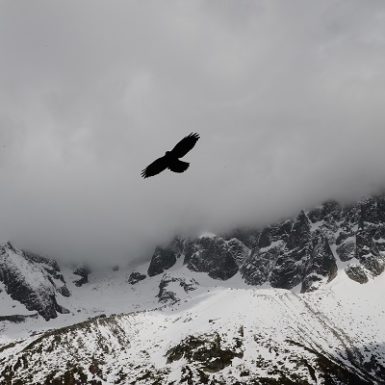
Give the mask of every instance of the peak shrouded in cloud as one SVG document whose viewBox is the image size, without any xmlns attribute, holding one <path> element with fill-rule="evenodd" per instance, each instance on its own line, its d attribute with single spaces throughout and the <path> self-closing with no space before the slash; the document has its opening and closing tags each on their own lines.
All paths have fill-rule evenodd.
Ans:
<svg viewBox="0 0 385 385">
<path fill-rule="evenodd" d="M 90 1 L 53 4 L 47 0 L 34 3 L 2 2 L 0 14 L 0 238 L 15 240 L 19 245 L 73 258 L 119 259 L 139 257 L 155 244 L 179 232 L 221 231 L 242 224 L 264 224 L 330 198 L 348 200 L 377 191 L 385 185 L 385 108 L 385 6 L 382 1 L 362 2 L 325 1 L 316 4 L 305 1 L 243 1 L 154 2 Z M 165 173 L 144 183 L 138 174 L 148 160 L 168 150 L 170 146 L 191 131 L 200 132 L 202 139 L 189 157 L 190 172 L 178 175 Z"/>
</svg>

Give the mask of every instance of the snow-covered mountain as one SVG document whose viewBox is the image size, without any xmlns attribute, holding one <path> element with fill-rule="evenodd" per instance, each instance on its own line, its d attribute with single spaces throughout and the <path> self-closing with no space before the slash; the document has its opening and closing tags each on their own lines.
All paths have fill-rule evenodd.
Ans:
<svg viewBox="0 0 385 385">
<path fill-rule="evenodd" d="M 64 278 L 57 263 L 53 260 L 30 253 L 16 249 L 10 242 L 4 244 L 0 244 L 0 283 L 2 283 L 3 289 L 8 294 L 10 298 L 19 302 L 24 305 L 27 310 L 34 310 L 47 320 L 57 317 L 57 313 L 65 313 L 69 311 L 57 304 L 56 295 L 69 296 L 70 294 L 65 284 Z M 1 302 L 1 308 L 4 312 L 4 306 Z M 0 293 L 3 291 L 0 285 Z"/>
<path fill-rule="evenodd" d="M 149 262 L 135 268 L 117 267 L 105 269 L 81 266 L 74 267 L 59 266 L 54 260 L 19 250 L 8 242 L 0 246 L 0 384 L 301 384 L 385 384 L 385 303 L 383 296 L 385 285 L 385 196 L 375 196 L 346 207 L 330 201 L 317 208 L 300 212 L 298 216 L 261 229 L 244 229 L 221 235 L 205 234 L 195 239 L 175 238 L 169 245 L 157 248 Z"/>
</svg>

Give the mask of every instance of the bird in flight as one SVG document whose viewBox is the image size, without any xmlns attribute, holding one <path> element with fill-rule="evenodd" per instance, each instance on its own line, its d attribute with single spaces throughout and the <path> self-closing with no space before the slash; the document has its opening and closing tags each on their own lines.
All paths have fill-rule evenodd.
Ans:
<svg viewBox="0 0 385 385">
<path fill-rule="evenodd" d="M 167 168 L 174 172 L 181 173 L 187 170 L 189 164 L 178 159 L 183 157 L 193 148 L 200 137 L 198 133 L 191 133 L 180 141 L 171 151 L 167 151 L 163 157 L 159 158 L 152 163 L 148 166 L 140 173 L 143 178 L 147 178 L 158 174 L 163 171 Z"/>
</svg>

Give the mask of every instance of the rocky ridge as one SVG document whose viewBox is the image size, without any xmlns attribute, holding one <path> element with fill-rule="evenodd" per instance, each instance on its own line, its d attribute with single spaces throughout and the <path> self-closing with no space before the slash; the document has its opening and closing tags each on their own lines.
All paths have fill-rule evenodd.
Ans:
<svg viewBox="0 0 385 385">
<path fill-rule="evenodd" d="M 385 266 L 385 195 L 379 195 L 348 206 L 343 206 L 336 202 L 330 201 L 312 210 L 300 212 L 295 219 L 289 219 L 258 230 L 238 230 L 233 233 L 219 236 L 212 235 L 191 239 L 176 238 L 166 247 L 158 247 L 153 256 L 148 269 L 148 275 L 152 276 L 163 273 L 174 265 L 181 257 L 185 266 L 191 271 L 204 272 L 214 279 L 227 280 L 239 272 L 246 283 L 250 285 L 259 285 L 268 284 L 275 288 L 291 289 L 300 285 L 300 292 L 306 292 L 314 290 L 336 278 L 339 265 L 343 267 L 350 278 L 361 283 L 367 282 L 369 277 L 373 277 L 383 273 Z"/>
<path fill-rule="evenodd" d="M 11 298 L 25 305 L 26 309 L 32 311 L 37 311 L 44 319 L 48 320 L 57 317 L 58 313 L 66 313 L 69 311 L 57 303 L 57 295 L 68 297 L 70 293 L 66 285 L 64 278 L 56 261 L 25 251 L 17 249 L 9 242 L 0 245 L 0 281 Z"/>
</svg>

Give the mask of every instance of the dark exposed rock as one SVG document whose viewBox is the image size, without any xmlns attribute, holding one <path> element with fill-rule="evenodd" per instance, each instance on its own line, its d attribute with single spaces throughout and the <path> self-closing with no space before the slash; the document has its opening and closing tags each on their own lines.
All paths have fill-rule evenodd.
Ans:
<svg viewBox="0 0 385 385">
<path fill-rule="evenodd" d="M 150 277 L 160 274 L 174 265 L 176 261 L 176 254 L 174 250 L 157 247 L 152 258 L 147 272 Z"/>
<path fill-rule="evenodd" d="M 253 253 L 251 253 L 249 257 L 245 262 L 241 268 L 241 273 L 243 278 L 247 284 L 254 285 L 261 285 L 268 281 L 271 271 L 277 259 L 280 252 L 280 245 L 278 245 L 266 251 L 257 250 Z"/>
<path fill-rule="evenodd" d="M 274 267 L 271 272 L 270 278 L 270 282 L 273 287 L 277 288 L 290 289 L 298 285 L 302 280 L 304 265 L 302 262 L 310 258 L 309 254 L 310 254 L 309 250 L 304 248 L 300 250 L 293 250 L 285 254 L 281 254 L 278 258 Z"/>
<path fill-rule="evenodd" d="M 343 227 L 349 228 L 349 225 L 357 224 L 359 221 L 361 209 L 360 211 L 360 204 L 358 203 L 352 203 L 354 204 L 350 204 L 343 207 L 342 212 L 341 218 L 343 219 L 342 227 L 345 228 Z"/>
<path fill-rule="evenodd" d="M 338 268 L 337 267 L 336 261 L 331 250 L 327 239 L 320 234 L 316 234 L 312 242 L 312 250 L 310 255 L 310 259 L 307 263 L 304 273 L 304 277 L 302 284 L 301 292 L 306 292 L 316 290 L 322 282 L 329 282 L 336 277 Z"/>
<path fill-rule="evenodd" d="M 269 247 L 271 243 L 279 241 L 285 241 L 286 243 L 288 237 L 291 232 L 293 224 L 291 220 L 287 220 L 282 223 L 277 225 L 273 225 L 263 229 L 260 235 L 258 242 L 258 248 L 262 249 Z"/>
<path fill-rule="evenodd" d="M 172 277 L 166 274 L 162 278 L 162 279 L 159 285 L 159 291 L 157 295 L 159 302 L 165 303 L 170 302 L 174 303 L 180 300 L 175 292 L 168 287 L 173 283 L 183 289 L 185 293 L 196 290 L 196 286 L 199 284 L 193 279 L 186 281 L 185 279 L 176 277 Z"/>
<path fill-rule="evenodd" d="M 337 236 L 336 240 L 336 244 L 337 246 L 344 242 L 344 241 L 350 237 L 352 237 L 353 233 L 343 231 L 342 230 L 338 236 Z"/>
<path fill-rule="evenodd" d="M 37 311 L 41 316 L 47 320 L 57 317 L 57 313 L 67 313 L 68 311 L 57 303 L 56 295 L 58 293 L 66 295 L 71 295 L 66 287 L 64 279 L 56 262 L 48 258 L 42 257 L 31 253 L 16 249 L 10 242 L 0 245 L 0 281 L 5 285 L 5 289 L 12 299 L 16 300 L 23 304 L 29 311 Z"/>
<path fill-rule="evenodd" d="M 201 272 L 206 272 L 212 278 L 225 280 L 231 278 L 238 270 L 250 254 L 250 249 L 238 239 L 233 237 L 227 241 L 221 237 L 203 237 L 192 240 L 188 240 L 182 241 L 178 238 L 171 243 L 168 247 L 164 248 L 157 247 L 151 260 L 148 272 L 149 276 L 160 274 L 174 265 L 178 257 L 184 256 L 184 262 L 190 270 Z"/>
<path fill-rule="evenodd" d="M 287 242 L 287 248 L 291 250 L 295 249 L 299 250 L 307 246 L 310 238 L 310 231 L 311 227 L 310 222 L 303 210 L 298 216 L 296 220 L 293 225 L 292 229 L 289 235 Z"/>
<path fill-rule="evenodd" d="M 222 341 L 220 335 L 215 332 L 213 335 L 189 336 L 177 345 L 168 350 L 166 354 L 168 363 L 171 363 L 179 360 L 183 358 L 190 363 L 198 363 L 201 369 L 207 372 L 217 372 L 231 365 L 232 361 L 235 357 L 239 358 L 243 358 L 243 352 L 241 348 L 242 344 L 240 340 L 235 340 L 235 346 L 231 348 L 226 348 L 222 347 Z"/>
<path fill-rule="evenodd" d="M 268 228 L 265 228 L 260 235 L 258 245 L 259 248 L 264 248 L 268 247 L 271 243 L 272 241 L 272 237 L 271 230 L 268 226 Z"/>
<path fill-rule="evenodd" d="M 310 222 L 305 213 L 301 212 L 294 223 L 291 231 L 287 239 L 286 246 L 282 253 L 279 254 L 270 276 L 270 282 L 273 287 L 280 288 L 290 289 L 302 282 L 307 263 L 311 258 L 311 235 L 310 231 L 311 227 Z"/>
<path fill-rule="evenodd" d="M 301 212 L 291 229 L 286 223 L 285 231 L 272 232 L 283 225 L 270 226 L 262 230 L 259 245 L 247 259 L 241 268 L 242 275 L 246 282 L 250 284 L 259 285 L 265 282 L 270 282 L 274 287 L 285 288 L 290 288 L 302 282 L 302 291 L 308 291 L 333 278 L 337 272 L 337 266 L 330 245 L 335 244 L 337 257 L 344 262 L 357 259 L 364 271 L 366 269 L 374 276 L 382 273 L 385 268 L 385 201 L 384 196 L 380 196 L 344 207 L 335 202 L 328 202 L 318 208 L 307 213 Z M 355 277 L 363 282 L 364 277 Z M 356 275 L 353 268 L 351 278 Z"/>
<path fill-rule="evenodd" d="M 384 253 L 381 253 L 383 245 L 380 245 L 380 248 L 376 241 L 375 236 L 378 240 L 378 235 L 377 235 L 379 231 L 378 227 L 368 223 L 366 221 L 362 221 L 361 227 L 357 233 L 356 238 L 356 249 L 355 256 L 361 263 L 364 267 L 370 271 L 374 275 L 378 275 L 384 271 L 385 265 Z M 372 212 L 373 208 L 371 205 L 370 216 L 367 212 L 366 215 L 370 217 L 375 217 L 372 219 L 377 220 L 380 215 L 376 215 Z M 385 224 L 381 225 L 385 227 Z"/>
<path fill-rule="evenodd" d="M 177 259 L 183 254 L 185 246 L 185 241 L 177 236 L 167 247 L 157 247 L 153 255 L 147 272 L 150 277 L 163 273 L 166 270 L 170 268 L 175 264 Z"/>
<path fill-rule="evenodd" d="M 355 253 L 356 247 L 355 237 L 353 238 L 349 238 L 343 242 L 337 247 L 336 251 L 341 261 L 345 262 L 350 260 L 355 257 Z"/>
<path fill-rule="evenodd" d="M 308 213 L 308 217 L 313 224 L 320 221 L 333 222 L 338 221 L 341 216 L 342 208 L 340 204 L 335 201 L 331 200 L 325 202 L 322 206 L 312 210 Z"/>
<path fill-rule="evenodd" d="M 238 266 L 242 266 L 246 259 L 250 254 L 250 249 L 243 243 L 239 240 L 235 238 L 231 238 L 227 243 L 228 251 Z"/>
<path fill-rule="evenodd" d="M 185 251 L 185 263 L 190 270 L 201 272 L 207 272 L 210 277 L 216 279 L 227 280 L 237 273 L 238 269 L 237 261 L 241 260 L 247 257 L 249 251 L 245 246 L 241 247 L 241 242 L 230 241 L 228 242 L 224 239 L 220 237 L 202 237 L 190 243 L 190 244 Z"/>
<path fill-rule="evenodd" d="M 27 315 L 16 315 L 0 316 L 0 322 L 4 322 L 21 323 L 26 321 L 27 319 L 34 318 L 34 319 L 38 318 L 38 314 L 36 312 L 35 314 Z"/>
<path fill-rule="evenodd" d="M 365 226 L 365 223 L 378 224 L 383 224 L 385 221 L 385 196 L 375 196 L 364 200 L 360 202 L 360 227 Z"/>
<path fill-rule="evenodd" d="M 144 280 L 146 277 L 147 276 L 138 272 L 132 272 L 129 277 L 128 279 L 128 283 L 132 285 L 133 285 L 139 282 L 140 281 Z"/>
<path fill-rule="evenodd" d="M 202 237 L 197 239 L 182 241 L 178 238 L 165 248 L 157 247 L 151 260 L 148 270 L 148 275 L 153 276 L 161 273 L 173 266 L 179 257 L 184 256 L 184 262 L 190 270 L 201 272 L 207 272 L 212 278 L 225 280 L 233 276 L 238 270 L 250 253 L 250 249 L 245 246 L 239 239 L 233 238 L 226 240 L 220 237 Z"/>
<path fill-rule="evenodd" d="M 78 287 L 80 287 L 85 284 L 88 283 L 88 277 L 91 272 L 90 268 L 88 266 L 82 265 L 83 266 L 76 267 L 73 272 L 75 274 L 80 276 L 81 278 L 77 280 L 74 281 L 74 284 Z"/>
<path fill-rule="evenodd" d="M 65 297 L 70 297 L 71 295 L 71 294 L 67 287 L 66 286 L 62 286 L 57 289 L 59 293 L 63 295 Z"/>
<path fill-rule="evenodd" d="M 384 272 L 385 266 L 385 262 L 384 257 L 376 257 L 376 256 L 372 254 L 373 255 L 368 255 L 361 259 L 361 262 L 364 267 L 368 270 L 375 276 L 379 275 Z"/>
<path fill-rule="evenodd" d="M 363 284 L 368 282 L 368 278 L 362 266 L 358 265 L 351 265 L 345 269 L 346 274 L 353 280 L 359 283 Z"/>
<path fill-rule="evenodd" d="M 229 279 L 239 271 L 247 284 L 254 285 L 268 283 L 277 288 L 290 289 L 300 284 L 303 292 L 313 290 L 334 278 L 337 273 L 337 258 L 343 262 L 354 261 L 358 263 L 373 276 L 381 274 L 385 268 L 385 195 L 381 195 L 342 207 L 338 202 L 330 201 L 308 212 L 301 211 L 295 220 L 287 220 L 259 229 L 238 229 L 221 236 L 204 236 L 194 239 L 173 241 L 168 247 L 156 249 L 149 268 L 149 275 L 159 274 L 174 265 L 179 257 L 184 256 L 184 263 L 191 271 L 206 272 L 211 278 L 224 280 Z"/>
<path fill-rule="evenodd" d="M 45 270 L 54 278 L 61 281 L 65 284 L 65 281 L 58 264 L 54 259 L 46 257 L 44 257 L 30 251 L 23 250 L 23 254 L 26 260 L 37 263 L 46 265 L 45 266 Z"/>
<path fill-rule="evenodd" d="M 236 239 L 240 241 L 245 246 L 250 249 L 254 248 L 260 235 L 259 231 L 255 229 L 249 229 L 251 228 L 243 229 L 239 228 L 234 230 L 233 231 L 223 235 L 224 240 L 225 239 Z"/>
</svg>

